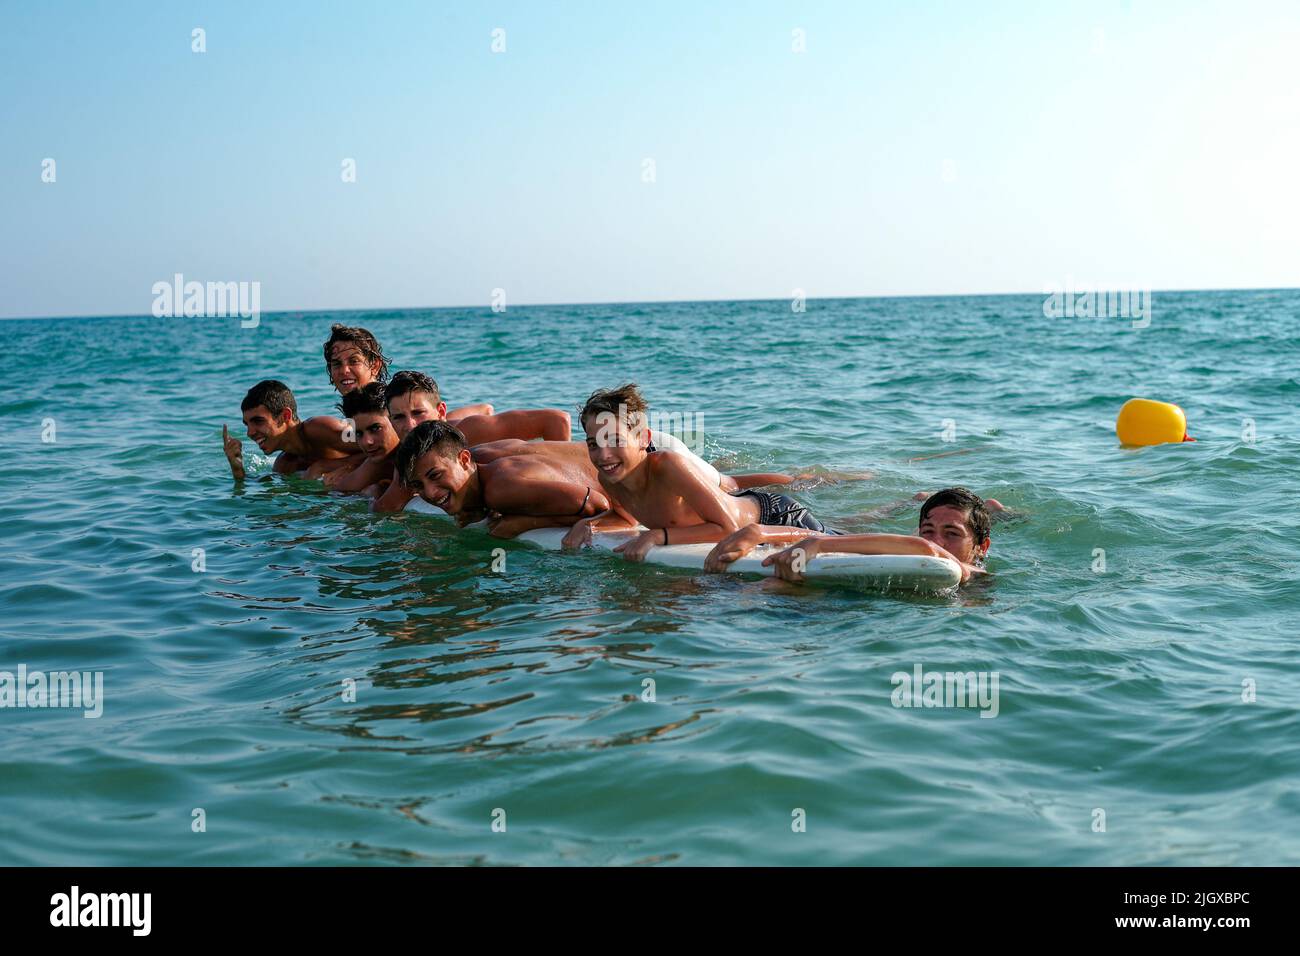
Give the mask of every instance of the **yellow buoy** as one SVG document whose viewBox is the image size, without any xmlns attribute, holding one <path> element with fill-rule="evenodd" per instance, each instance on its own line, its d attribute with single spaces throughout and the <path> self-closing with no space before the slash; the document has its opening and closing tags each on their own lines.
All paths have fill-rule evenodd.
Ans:
<svg viewBox="0 0 1300 956">
<path fill-rule="evenodd" d="M 1186 417 L 1181 407 L 1170 403 L 1138 398 L 1134 398 L 1126 402 L 1120 410 L 1116 423 L 1116 432 L 1122 444 L 1132 446 L 1146 446 L 1195 440 L 1187 434 Z"/>
</svg>

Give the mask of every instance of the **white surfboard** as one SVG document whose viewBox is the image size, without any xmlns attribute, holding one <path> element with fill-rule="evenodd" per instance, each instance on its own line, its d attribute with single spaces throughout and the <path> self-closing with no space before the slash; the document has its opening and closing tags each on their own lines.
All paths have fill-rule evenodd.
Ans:
<svg viewBox="0 0 1300 956">
<path fill-rule="evenodd" d="M 938 557 L 895 555 L 869 555 L 823 552 L 807 563 L 805 577 L 811 579 L 834 579 L 840 583 L 867 589 L 883 589 L 935 591 L 952 587 L 960 583 L 961 573 L 956 561 Z M 702 569 L 713 544 L 653 546 L 645 561 L 683 569 Z M 728 572 L 773 576 L 773 569 L 762 565 L 763 558 L 781 548 L 763 546 L 729 565 Z M 548 550 L 559 551 L 567 528 L 546 528 L 525 532 L 514 539 Z M 610 551 L 634 537 L 639 531 L 599 532 L 593 536 L 592 548 Z M 406 510 L 450 520 L 449 514 L 417 497 L 407 505 Z M 486 522 L 466 526 L 485 530 Z"/>
</svg>

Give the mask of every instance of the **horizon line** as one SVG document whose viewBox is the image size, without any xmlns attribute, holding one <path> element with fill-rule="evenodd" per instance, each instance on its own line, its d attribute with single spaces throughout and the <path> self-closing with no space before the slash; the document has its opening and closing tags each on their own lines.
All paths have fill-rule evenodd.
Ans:
<svg viewBox="0 0 1300 956">
<path fill-rule="evenodd" d="M 508 314 L 510 309 L 576 306 L 620 306 L 713 303 L 749 303 L 790 301 L 790 297 L 763 297 L 718 298 L 532 302 L 509 305 L 500 314 Z M 490 302 L 455 305 L 371 306 L 343 308 L 293 308 L 259 311 L 259 316 L 317 313 L 429 311 L 458 311 L 482 309 L 492 311 Z M 846 299 L 986 298 L 1022 296 L 1039 296 L 1053 294 L 1048 292 L 974 292 L 970 293 L 912 293 L 806 296 L 805 301 L 828 301 Z M 84 319 L 151 318 L 151 313 L 60 314 L 0 316 L 0 321 L 35 321 L 53 319 Z M 1260 287 L 1205 287 L 1149 290 L 1151 294 L 1206 292 L 1268 292 L 1300 290 L 1300 286 Z M 1077 293 L 1112 290 L 1096 287 L 1071 290 Z M 163 318 L 188 318 L 183 316 L 165 316 Z M 209 316 L 190 316 L 189 318 L 205 318 Z"/>
</svg>

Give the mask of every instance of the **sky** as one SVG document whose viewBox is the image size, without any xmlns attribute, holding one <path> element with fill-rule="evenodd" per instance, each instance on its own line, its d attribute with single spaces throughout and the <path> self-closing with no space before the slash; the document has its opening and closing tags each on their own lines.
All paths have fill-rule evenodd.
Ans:
<svg viewBox="0 0 1300 956">
<path fill-rule="evenodd" d="M 0 4 L 0 317 L 148 314 L 156 281 L 259 282 L 262 311 L 486 305 L 500 288 L 508 304 L 723 299 L 1036 292 L 1055 286 L 1162 289 L 1300 287 L 1300 3 L 1101 0 L 1090 2 L 563 2 L 52 2 Z"/>
</svg>

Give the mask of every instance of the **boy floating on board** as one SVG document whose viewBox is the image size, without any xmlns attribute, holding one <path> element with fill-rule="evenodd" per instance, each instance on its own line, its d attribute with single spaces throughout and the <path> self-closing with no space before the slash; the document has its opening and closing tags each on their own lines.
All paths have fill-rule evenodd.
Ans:
<svg viewBox="0 0 1300 956">
<path fill-rule="evenodd" d="M 553 442 L 568 442 L 571 437 L 571 420 L 568 413 L 558 409 L 515 410 L 494 414 L 487 405 L 488 413 L 466 413 L 465 409 L 459 410 L 459 417 L 451 421 L 437 383 L 429 376 L 413 371 L 398 371 L 386 387 L 384 394 L 388 419 L 399 442 L 416 426 L 427 421 L 448 421 L 457 428 L 470 446 L 507 439 L 515 439 L 526 442 L 535 439 Z M 381 479 L 393 479 L 371 506 L 378 513 L 401 511 L 416 493 L 397 478 L 399 474 L 391 468 Z"/>
<path fill-rule="evenodd" d="M 729 494 L 744 489 L 776 484 L 783 485 L 790 484 L 794 479 L 787 475 L 775 473 L 760 473 L 735 475 L 723 474 L 713 465 L 697 455 L 682 441 L 670 433 L 648 428 L 644 429 L 648 437 L 647 450 L 652 451 L 672 451 L 690 458 L 697 468 L 709 481 Z M 629 383 L 615 390 L 625 395 L 630 402 L 639 409 L 644 420 L 649 406 L 636 384 Z"/>
<path fill-rule="evenodd" d="M 298 420 L 296 401 L 290 389 L 280 381 L 264 380 L 250 389 L 240 405 L 247 435 L 265 454 L 280 453 L 274 465 L 274 472 L 282 474 L 304 472 L 311 478 L 360 460 L 358 445 L 344 440 L 345 422 L 329 416 L 319 416 L 303 421 Z M 227 426 L 223 425 L 223 447 L 234 478 L 242 481 L 245 477 L 241 440 L 229 434 Z"/>
<path fill-rule="evenodd" d="M 826 552 L 872 555 L 908 555 L 941 557 L 955 560 L 960 565 L 963 584 L 974 575 L 986 574 L 983 563 L 990 545 L 991 506 L 994 511 L 1005 510 L 994 498 L 986 502 L 965 488 L 956 487 L 939 491 L 929 496 L 921 507 L 917 535 L 875 534 L 850 534 L 832 538 L 822 535 L 804 536 L 792 529 L 755 524 L 738 530 L 719 543 L 706 562 L 706 570 L 721 570 L 759 545 L 795 544 L 790 548 L 767 557 L 762 564 L 774 567 L 776 576 L 789 581 L 802 581 L 809 562 Z"/>
<path fill-rule="evenodd" d="M 792 497 L 747 489 L 728 494 L 698 460 L 676 451 L 659 450 L 652 443 L 646 420 L 646 402 L 633 383 L 592 394 L 583 407 L 580 420 L 587 437 L 587 450 L 609 504 L 608 510 L 576 522 L 562 543 L 570 549 L 585 546 L 595 533 L 629 530 L 642 523 L 648 529 L 615 549 L 628 560 L 641 561 L 656 546 L 717 542 L 747 525 L 759 523 L 799 528 L 804 536 L 811 532 L 834 534 Z"/>
<path fill-rule="evenodd" d="M 487 518 L 491 535 L 508 539 L 533 528 L 567 526 L 580 518 L 608 510 L 609 503 L 580 443 L 565 441 L 527 442 L 507 439 L 470 449 L 462 432 L 445 421 L 426 421 L 411 429 L 397 450 L 397 472 L 408 486 L 413 487 L 424 500 L 450 514 L 462 525 Z"/>
</svg>

